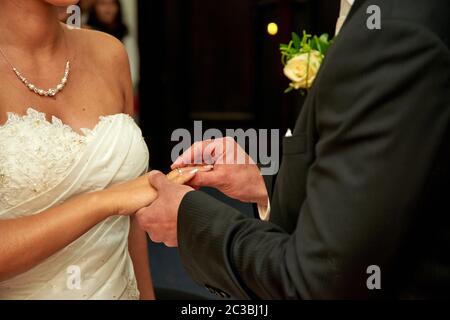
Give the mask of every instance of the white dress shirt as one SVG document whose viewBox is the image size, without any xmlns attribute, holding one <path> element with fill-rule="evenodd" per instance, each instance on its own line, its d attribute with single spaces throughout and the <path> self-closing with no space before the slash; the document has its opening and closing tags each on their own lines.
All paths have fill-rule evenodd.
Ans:
<svg viewBox="0 0 450 320">
<path fill-rule="evenodd" d="M 338 35 L 348 15 L 349 14 L 354 2 L 354 0 L 341 0 L 341 5 L 339 18 L 338 18 L 336 26 L 336 30 L 335 34 Z M 270 200 L 268 200 L 268 202 L 267 207 L 263 207 L 259 205 L 258 204 L 258 209 L 259 215 L 261 220 L 265 221 L 269 221 L 270 217 Z M 292 135 L 290 130 L 289 129 L 285 137 L 288 137 Z"/>
<path fill-rule="evenodd" d="M 354 0 L 341 0 L 341 5 L 339 18 L 338 18 L 336 26 L 336 30 L 335 34 L 338 35 L 349 13 L 354 2 Z"/>
</svg>

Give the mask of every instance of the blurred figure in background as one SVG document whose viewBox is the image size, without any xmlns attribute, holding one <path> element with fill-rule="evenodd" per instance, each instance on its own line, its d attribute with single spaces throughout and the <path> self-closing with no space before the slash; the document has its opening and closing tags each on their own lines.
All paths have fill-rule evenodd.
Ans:
<svg viewBox="0 0 450 320">
<path fill-rule="evenodd" d="M 100 31 L 107 33 L 122 41 L 128 53 L 130 62 L 133 84 L 134 88 L 136 89 L 138 84 L 139 70 L 139 56 L 136 42 L 129 34 L 129 30 L 123 18 L 122 5 L 119 0 L 95 0 L 86 2 L 92 2 L 92 4 L 87 21 L 88 27 Z"/>
<path fill-rule="evenodd" d="M 82 26 L 86 26 L 88 23 L 90 13 L 94 4 L 95 0 L 80 0 L 78 4 L 80 6 L 81 10 L 81 18 Z"/>
<path fill-rule="evenodd" d="M 123 17 L 121 4 L 119 0 L 98 0 L 94 1 L 89 13 L 89 16 L 87 22 L 88 26 L 92 28 L 112 35 L 121 41 L 128 35 L 128 28 L 124 22 Z"/>
</svg>

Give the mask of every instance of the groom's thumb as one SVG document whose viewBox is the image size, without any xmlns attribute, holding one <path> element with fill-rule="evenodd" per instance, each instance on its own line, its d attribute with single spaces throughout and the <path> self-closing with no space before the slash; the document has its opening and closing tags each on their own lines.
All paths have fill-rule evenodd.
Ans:
<svg viewBox="0 0 450 320">
<path fill-rule="evenodd" d="M 168 181 L 166 175 L 165 175 L 161 172 L 156 170 L 149 172 L 149 181 L 152 187 L 153 186 L 156 190 L 160 190 Z"/>
</svg>

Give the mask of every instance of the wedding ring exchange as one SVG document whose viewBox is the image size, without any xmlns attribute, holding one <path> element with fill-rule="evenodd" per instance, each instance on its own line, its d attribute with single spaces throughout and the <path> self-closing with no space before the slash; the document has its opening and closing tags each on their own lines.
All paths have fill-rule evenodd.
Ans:
<svg viewBox="0 0 450 320">
<path fill-rule="evenodd" d="M 252 128 L 247 130 L 239 129 L 226 129 L 224 135 L 221 130 L 214 128 L 209 128 L 203 132 L 203 121 L 194 121 L 194 127 L 193 134 L 187 129 L 181 128 L 174 130 L 171 137 L 171 141 L 178 143 L 172 148 L 171 157 L 173 163 L 183 154 L 189 150 L 192 152 L 191 160 L 185 160 L 184 165 L 189 166 L 226 164 L 229 165 L 247 165 L 253 163 L 260 165 L 261 175 L 274 175 L 278 173 L 280 160 L 280 133 L 278 129 L 261 129 L 257 130 Z M 222 143 L 215 143 L 205 144 L 199 142 L 203 141 L 213 141 L 222 138 Z M 237 150 L 236 143 L 240 146 L 243 150 Z M 182 175 L 184 171 L 178 170 L 178 174 Z M 221 157 L 217 155 L 226 155 Z"/>
</svg>

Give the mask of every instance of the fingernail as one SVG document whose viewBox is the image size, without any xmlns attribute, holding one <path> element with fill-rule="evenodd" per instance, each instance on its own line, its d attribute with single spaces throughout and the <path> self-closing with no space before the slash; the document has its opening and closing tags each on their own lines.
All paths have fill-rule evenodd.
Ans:
<svg viewBox="0 0 450 320">
<path fill-rule="evenodd" d="M 195 174 L 199 171 L 198 167 L 197 169 L 195 169 L 189 172 L 191 174 Z"/>
<path fill-rule="evenodd" d="M 202 168 L 209 171 L 214 169 L 214 166 L 212 165 L 207 165 Z"/>
</svg>

